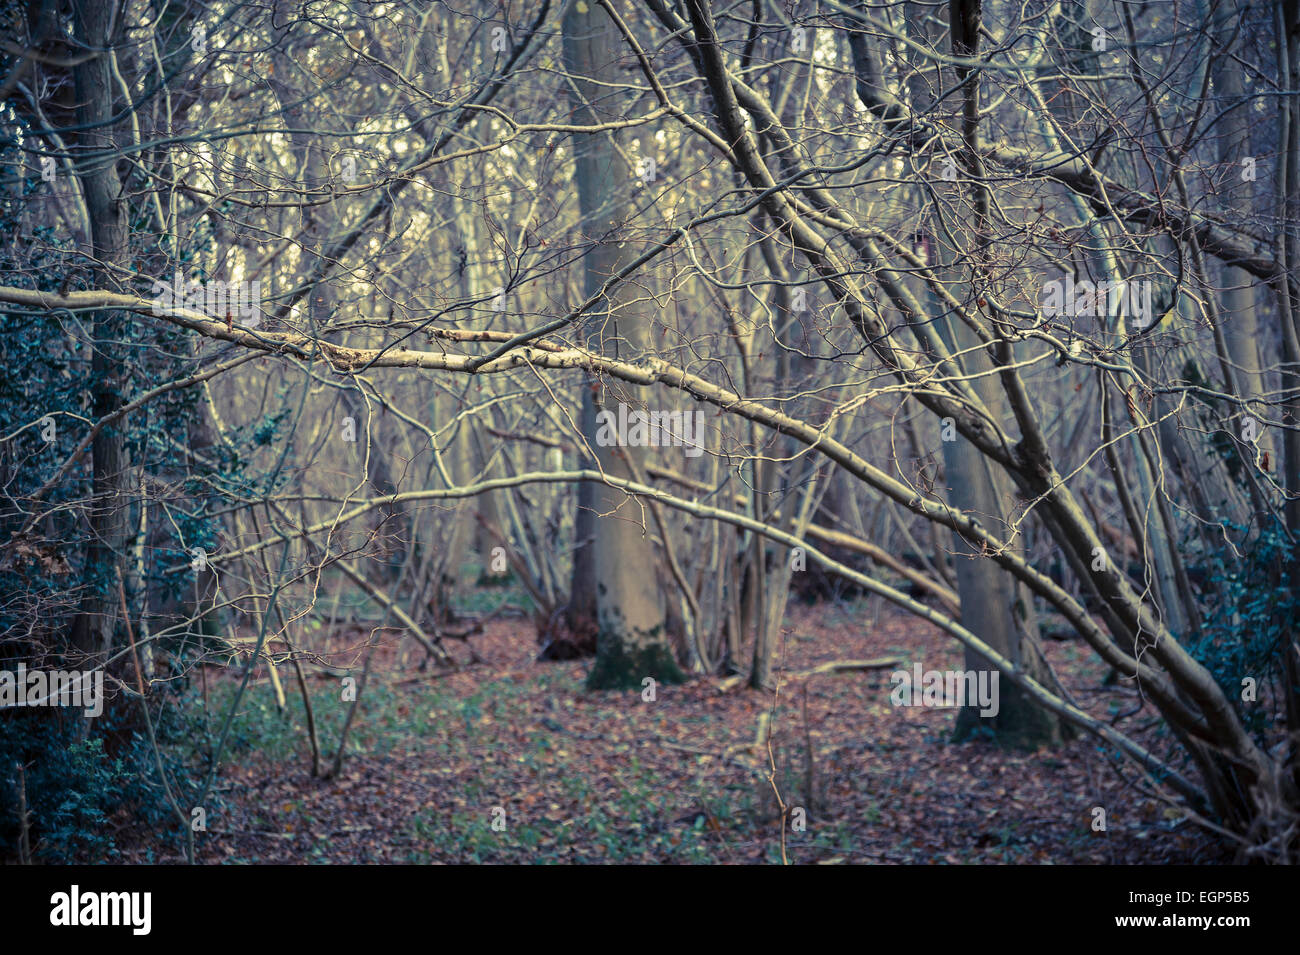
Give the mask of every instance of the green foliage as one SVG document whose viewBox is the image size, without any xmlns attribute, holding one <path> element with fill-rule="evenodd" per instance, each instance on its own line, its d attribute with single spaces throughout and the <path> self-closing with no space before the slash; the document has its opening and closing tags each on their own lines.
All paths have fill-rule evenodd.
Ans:
<svg viewBox="0 0 1300 955">
<path fill-rule="evenodd" d="M 1266 727 L 1276 722 L 1266 699 L 1250 702 L 1242 700 L 1243 678 L 1253 678 L 1260 689 L 1282 677 L 1281 651 L 1300 617 L 1300 594 L 1293 586 L 1287 570 L 1300 557 L 1295 544 L 1289 544 L 1282 529 L 1272 527 L 1233 553 L 1230 547 L 1206 556 L 1207 586 L 1202 597 L 1205 625 L 1200 638 L 1189 646 L 1192 653 L 1210 671 L 1230 701 L 1234 702 L 1245 725 L 1262 741 Z M 1245 528 L 1229 528 L 1240 533 Z"/>
<path fill-rule="evenodd" d="M 0 858 L 17 858 L 20 835 L 18 764 L 24 765 L 23 787 L 28 811 L 29 839 L 34 861 L 57 864 L 110 862 L 118 856 L 115 815 L 130 815 L 138 824 L 154 827 L 166 824 L 170 817 L 162 786 L 150 779 L 155 761 L 146 736 L 128 729 L 122 717 L 113 717 L 110 710 L 93 728 L 97 735 L 79 739 L 77 731 L 81 716 L 43 710 L 8 714 L 0 722 L 0 806 Z"/>
</svg>

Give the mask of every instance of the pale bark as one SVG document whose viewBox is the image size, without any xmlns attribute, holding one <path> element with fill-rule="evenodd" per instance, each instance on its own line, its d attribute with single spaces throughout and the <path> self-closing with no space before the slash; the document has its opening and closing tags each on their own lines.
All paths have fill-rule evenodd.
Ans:
<svg viewBox="0 0 1300 955">
<path fill-rule="evenodd" d="M 594 573 L 597 601 L 597 658 L 587 682 L 593 688 L 641 687 L 643 680 L 678 681 L 682 678 L 665 634 L 665 613 L 645 506 L 621 491 L 597 482 L 589 507 L 594 515 Z M 572 139 L 584 239 L 590 244 L 584 258 L 587 296 L 593 296 L 636 256 L 623 231 L 631 193 L 632 173 L 616 147 L 612 130 L 593 134 L 575 133 Z M 567 9 L 563 22 L 565 67 L 571 82 L 572 112 L 575 122 L 589 125 L 621 117 L 625 96 L 616 91 L 623 74 L 618 62 L 622 54 L 618 32 L 602 7 L 577 3 Z M 586 330 L 595 350 L 605 355 L 634 360 L 645 352 L 650 315 L 631 287 L 623 283 L 605 291 L 600 306 L 589 313 Z M 630 461 L 643 468 L 646 458 L 643 448 L 599 445 L 593 432 L 586 435 L 600 471 L 619 477 L 631 477 Z M 619 403 L 644 409 L 648 392 L 619 381 L 600 382 L 594 405 L 616 412 Z"/>
</svg>

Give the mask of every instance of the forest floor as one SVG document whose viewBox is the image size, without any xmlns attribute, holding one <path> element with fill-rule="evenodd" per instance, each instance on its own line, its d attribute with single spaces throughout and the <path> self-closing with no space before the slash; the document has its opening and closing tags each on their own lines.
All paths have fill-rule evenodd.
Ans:
<svg viewBox="0 0 1300 955">
<path fill-rule="evenodd" d="M 1057 748 L 1031 753 L 1007 751 L 988 740 L 950 743 L 956 709 L 891 706 L 889 669 L 794 678 L 789 675 L 835 660 L 892 657 L 930 669 L 963 669 L 961 648 L 925 623 L 885 607 L 875 625 L 864 602 L 791 607 L 781 657 L 783 681 L 778 692 L 760 693 L 710 677 L 658 688 L 652 703 L 638 691 L 592 693 L 583 688 L 589 661 L 540 664 L 528 622 L 498 619 L 471 640 L 484 662 L 446 673 L 398 666 L 402 652 L 417 662 L 422 651 L 395 631 L 383 631 L 339 778 L 313 779 L 303 710 L 290 667 L 282 667 L 287 707 L 279 711 L 265 669 L 257 672 L 241 703 L 206 833 L 199 836 L 199 860 L 208 863 L 548 862 L 891 863 L 1211 863 L 1228 861 L 1222 850 L 1173 809 L 1144 792 L 1134 769 L 1092 738 L 1076 738 Z M 1096 714 L 1121 714 L 1116 725 L 1164 753 L 1153 714 L 1129 688 L 1103 686 L 1104 670 L 1080 642 L 1047 641 L 1046 650 L 1076 700 Z M 325 762 L 332 758 L 346 709 L 337 676 L 308 676 Z M 209 671 L 207 692 L 215 714 L 234 697 L 238 671 Z M 124 844 L 123 861 L 171 860 L 176 851 L 141 839 Z M 366 634 L 357 630 L 335 634 L 336 663 L 357 663 Z M 804 809 L 805 831 L 782 823 L 773 784 L 786 806 Z M 767 745 L 755 745 L 763 713 L 770 713 L 772 776 Z M 1094 807 L 1105 809 L 1106 831 L 1093 831 Z"/>
</svg>

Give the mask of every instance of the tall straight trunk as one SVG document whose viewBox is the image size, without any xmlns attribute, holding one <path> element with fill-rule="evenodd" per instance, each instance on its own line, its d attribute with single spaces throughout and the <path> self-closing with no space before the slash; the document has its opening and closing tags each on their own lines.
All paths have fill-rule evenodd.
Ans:
<svg viewBox="0 0 1300 955">
<path fill-rule="evenodd" d="M 101 430 L 92 443 L 93 501 L 89 517 L 89 536 L 84 573 L 86 589 L 72 629 L 72 645 L 93 658 L 106 656 L 112 646 L 119 616 L 117 584 L 132 531 L 130 459 L 125 440 L 125 423 L 120 422 Z M 96 287 L 116 290 L 120 285 L 113 266 L 129 266 L 128 206 L 117 171 L 111 71 L 108 56 L 99 53 L 73 67 L 77 104 L 77 171 L 89 215 Z M 122 404 L 129 359 L 123 341 L 129 326 L 124 312 L 106 310 L 94 313 L 91 389 L 93 416 L 98 420 L 115 412 Z M 74 29 L 87 50 L 107 50 L 114 39 L 109 32 L 114 4 L 95 3 L 78 5 Z"/>
<path fill-rule="evenodd" d="M 1254 156 L 1251 133 L 1250 101 L 1246 96 L 1242 64 L 1230 56 L 1224 55 L 1217 59 L 1213 81 L 1218 100 L 1226 111 L 1220 123 L 1219 147 L 1221 163 L 1228 169 L 1224 185 L 1224 212 L 1231 221 L 1248 221 L 1255 211 L 1255 183 L 1246 176 L 1243 160 Z M 1225 339 L 1242 399 L 1263 398 L 1267 390 L 1260 353 L 1256 279 L 1242 268 L 1224 264 L 1221 268 L 1222 281 L 1221 312 Z M 1237 2 L 1229 5 L 1235 12 L 1222 31 L 1225 39 L 1231 39 L 1236 32 L 1239 18 L 1245 15 Z M 1258 439 L 1260 450 L 1269 453 L 1270 462 L 1275 459 L 1271 435 L 1263 432 Z"/>
<path fill-rule="evenodd" d="M 1300 240 L 1294 224 L 1300 217 L 1300 110 L 1295 100 L 1300 80 L 1300 2 L 1287 0 L 1278 6 L 1276 42 L 1283 91 L 1289 94 L 1279 99 L 1281 136 L 1278 145 L 1278 198 L 1283 220 L 1275 229 L 1277 249 L 1285 278 L 1279 284 L 1280 307 L 1279 312 L 1284 358 L 1282 381 L 1286 401 L 1283 407 L 1283 422 L 1289 427 L 1283 432 L 1284 455 L 1284 485 L 1288 493 L 1285 509 L 1287 527 L 1292 536 L 1300 536 L 1300 385 L 1300 301 L 1292 273 L 1300 259 Z"/>
<path fill-rule="evenodd" d="M 357 440 L 343 447 L 352 475 L 363 469 L 370 494 L 391 495 L 400 490 L 389 462 L 389 455 L 380 426 L 381 415 L 359 389 L 351 387 L 340 392 L 341 415 L 353 419 Z M 383 580 L 393 584 L 398 579 L 412 543 L 414 523 L 401 504 L 385 506 L 368 518 L 369 527 L 380 539 L 377 565 Z M 288 136 L 296 166 L 309 183 L 327 182 L 332 174 L 330 156 L 309 133 L 295 128 Z M 337 204 L 315 210 L 300 223 L 303 253 L 316 265 L 340 224 Z M 311 290 L 306 299 L 310 328 L 325 329 L 337 322 L 340 298 L 336 285 L 324 280 Z M 282 105 L 295 120 L 300 116 L 301 106 L 293 106 L 303 92 L 283 78 L 295 76 L 291 56 L 285 51 L 276 51 L 276 70 L 267 80 Z"/>
<path fill-rule="evenodd" d="M 593 485 L 595 583 L 597 598 L 597 658 L 587 682 L 591 688 L 638 688 L 646 678 L 674 683 L 683 679 L 666 637 L 663 597 L 659 589 L 648 508 L 622 492 L 598 482 Z M 572 139 L 583 234 L 591 246 L 584 259 L 586 294 L 591 296 L 636 254 L 623 229 L 630 212 L 632 174 L 616 146 L 612 130 L 593 134 L 575 133 Z M 623 118 L 629 99 L 618 87 L 626 78 L 621 65 L 620 33 L 603 9 L 590 2 L 570 5 L 563 20 L 564 65 L 569 78 L 573 123 L 591 125 Z M 632 289 L 620 285 L 592 310 L 586 326 L 588 340 L 603 354 L 633 361 L 645 352 L 651 315 Z M 638 472 L 644 474 L 645 449 L 599 445 L 594 430 L 585 435 L 600 469 L 614 476 L 632 478 Z M 595 405 L 617 413 L 619 403 L 644 408 L 647 390 L 617 381 L 604 381 L 593 396 Z"/>
<path fill-rule="evenodd" d="M 464 186 L 456 188 L 449 181 L 448 192 L 457 191 L 461 194 L 451 199 L 454 211 L 458 293 L 463 301 L 476 302 L 487 297 L 490 301 L 476 306 L 472 328 L 491 328 L 498 314 L 492 311 L 495 306 L 495 290 L 501 285 L 499 274 L 490 274 L 483 263 L 486 251 L 477 210 L 486 207 L 486 197 L 481 188 L 472 196 Z M 482 492 L 472 500 L 472 509 L 458 507 L 458 521 L 468 522 L 456 534 L 468 533 L 483 565 L 483 577 L 496 576 L 491 555 L 499 543 L 493 532 L 509 533 L 496 492 Z M 487 420 L 485 414 L 468 417 L 456 433 L 457 480 L 463 483 L 488 477 L 490 455 L 475 428 L 480 419 Z M 470 137 L 473 141 L 489 141 L 491 137 L 487 121 L 481 118 L 469 125 Z M 444 576 L 448 590 L 454 590 L 458 584 L 460 568 L 453 560 Z"/>
<path fill-rule="evenodd" d="M 1239 64 L 1226 58 L 1219 62 L 1215 82 L 1221 101 L 1232 106 L 1221 121 L 1220 156 L 1229 173 L 1225 186 L 1224 202 L 1226 214 L 1247 217 L 1254 214 L 1254 183 L 1243 179 L 1242 157 L 1252 156 L 1247 107 Z M 1223 280 L 1222 307 L 1225 336 L 1243 397 L 1260 397 L 1264 394 L 1258 338 L 1256 302 L 1256 280 L 1248 271 L 1226 264 L 1222 269 Z"/>
<path fill-rule="evenodd" d="M 442 546 L 434 548 L 442 551 L 435 603 L 437 616 L 444 617 L 461 585 L 461 558 L 476 541 L 475 508 L 466 502 L 455 508 L 437 527 L 444 536 Z M 457 294 L 462 301 L 475 301 L 481 294 L 478 276 L 480 257 L 476 222 L 471 213 L 473 204 L 463 196 L 453 196 L 450 181 L 447 188 L 449 213 L 456 226 L 449 237 L 449 252 L 457 266 Z M 446 461 L 451 480 L 460 486 L 475 479 L 474 451 L 467 420 L 440 437 L 440 449 Z M 435 429 L 441 429 L 465 408 L 467 387 L 461 390 L 461 400 L 435 389 L 431 408 Z M 491 545 L 479 542 L 479 554 L 486 572 L 491 566 Z M 431 540 L 425 546 L 435 546 Z"/>
<path fill-rule="evenodd" d="M 1283 481 L 1288 494 L 1285 506 L 1286 527 L 1293 539 L 1300 536 L 1300 407 L 1300 307 L 1293 273 L 1300 256 L 1300 241 L 1295 224 L 1300 217 L 1300 107 L 1295 96 L 1300 89 L 1300 2 L 1287 0 L 1276 9 L 1276 46 L 1283 89 L 1288 95 L 1279 98 L 1279 134 L 1277 172 L 1277 198 L 1283 220 L 1276 229 L 1276 247 L 1283 269 L 1279 289 L 1279 322 L 1285 362 L 1281 385 L 1287 397 L 1281 413 L 1287 428 L 1283 433 L 1284 465 Z M 1300 787 L 1300 652 L 1294 626 L 1283 644 L 1287 721 L 1290 739 L 1289 759 L 1292 781 Z M 1293 593 L 1300 587 L 1300 554 L 1293 548 L 1285 570 Z"/>
<path fill-rule="evenodd" d="M 1047 673 L 1038 648 L 1038 626 L 1032 600 L 1023 587 L 960 535 L 954 534 L 955 564 L 962 625 L 1034 678 L 1042 681 Z M 942 441 L 949 505 L 988 526 L 1005 525 L 1012 499 L 1011 481 L 960 434 L 953 441 Z M 1058 742 L 1062 733 L 1062 722 L 1008 681 L 1000 681 L 997 714 L 982 717 L 979 705 L 962 706 L 954 733 L 959 740 L 981 729 L 991 730 L 1005 743 L 1028 747 Z M 969 377 L 972 390 L 995 417 L 1005 405 L 996 376 L 985 374 L 993 364 L 972 330 L 953 317 L 927 289 L 943 344 L 957 357 L 953 362 Z M 936 254 L 949 265 L 965 250 L 977 264 L 982 256 L 987 210 L 981 202 L 978 161 L 973 152 L 963 156 L 962 171 L 974 184 L 958 183 L 951 190 L 972 189 L 975 210 L 963 233 L 970 237 L 970 250 L 947 249 L 935 241 Z M 980 5 L 972 0 L 954 0 L 949 7 L 949 39 L 954 56 L 977 56 Z M 945 88 L 965 80 L 962 96 L 951 99 L 951 122 L 959 126 L 968 145 L 975 140 L 980 75 L 946 70 Z M 941 49 L 934 25 L 925 19 L 929 7 L 913 3 L 907 6 L 909 30 Z M 916 111 L 924 112 L 932 93 L 917 73 L 909 89 Z M 968 300 L 974 298 L 966 277 L 951 269 L 946 271 L 952 292 Z M 965 664 L 968 670 L 993 670 L 991 663 L 974 651 L 967 650 Z M 967 203 L 954 194 L 951 208 L 962 208 Z M 943 234 L 936 221 L 932 234 Z"/>
</svg>

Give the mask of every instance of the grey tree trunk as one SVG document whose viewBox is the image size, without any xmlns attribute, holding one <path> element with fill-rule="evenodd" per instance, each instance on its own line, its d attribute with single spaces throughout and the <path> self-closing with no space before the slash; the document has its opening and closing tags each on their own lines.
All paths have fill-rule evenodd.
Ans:
<svg viewBox="0 0 1300 955">
<path fill-rule="evenodd" d="M 954 534 L 955 564 L 962 625 L 1035 678 L 1042 681 L 1047 673 L 1039 655 L 1037 618 L 1028 592 L 961 536 Z M 997 530 L 1002 538 L 1012 499 L 1010 481 L 959 433 L 954 440 L 942 441 L 949 502 L 953 508 Z M 1031 748 L 1060 741 L 1062 730 L 1059 718 L 1038 706 L 1009 681 L 1000 680 L 997 715 L 982 716 L 979 705 L 963 705 L 956 722 L 955 737 L 963 740 L 979 730 L 992 731 L 1004 743 Z M 935 325 L 964 375 L 979 375 L 970 381 L 971 388 L 991 414 L 999 416 L 1005 404 L 995 376 L 984 374 L 993 364 L 972 331 L 956 319 L 929 292 L 933 314 L 944 316 Z M 950 7 L 950 43 L 956 56 L 974 56 L 978 33 L 979 4 L 953 3 Z M 967 79 L 962 102 L 953 99 L 951 122 L 960 126 L 967 141 L 974 139 L 975 107 L 979 102 L 978 76 L 964 77 L 954 70 L 946 71 L 945 87 Z M 924 19 L 930 8 L 920 4 L 907 4 L 909 30 L 928 39 L 939 50 L 934 22 Z M 977 262 L 981 254 L 983 209 L 977 195 L 973 220 L 963 224 Z M 932 95 L 918 73 L 909 90 L 916 111 L 924 112 Z M 972 289 L 964 275 L 949 271 L 949 287 L 960 299 L 973 300 Z M 966 650 L 966 669 L 991 671 L 995 668 L 977 652 Z M 964 250 L 946 249 L 936 241 L 936 256 L 948 263 Z M 964 208 L 967 204 L 957 194 L 965 187 L 958 182 L 949 188 L 954 201 L 949 208 Z M 936 221 L 932 233 L 941 234 Z"/>
<path fill-rule="evenodd" d="M 89 517 L 90 530 L 85 567 L 86 590 L 72 628 L 73 646 L 94 658 L 108 655 L 119 620 L 118 580 L 132 531 L 130 461 L 122 422 L 102 430 L 93 441 L 93 502 Z M 73 70 L 77 100 L 78 144 L 77 168 L 91 225 L 92 258 L 96 261 L 96 286 L 115 290 L 120 286 L 114 267 L 129 265 L 128 205 L 117 170 L 112 84 L 108 56 L 98 55 L 79 63 Z M 128 320 L 123 312 L 106 310 L 95 313 L 91 392 L 93 416 L 98 420 L 116 411 L 123 402 Z M 109 32 L 114 6 L 110 4 L 84 4 L 79 7 L 75 29 L 82 43 L 90 50 L 106 50 L 113 41 Z"/>
<path fill-rule="evenodd" d="M 954 534 L 955 563 L 962 624 L 1037 680 L 1046 682 L 1046 670 L 1038 656 L 1038 626 L 1030 596 L 1014 579 L 958 535 Z M 956 440 L 943 442 L 949 505 L 985 525 L 996 527 L 1004 540 L 1007 536 L 1002 530 L 1011 494 L 1010 482 L 988 462 L 975 447 L 959 435 Z M 992 731 L 1002 742 L 1031 748 L 1060 741 L 1062 729 L 1058 718 L 1032 701 L 1008 680 L 999 680 L 999 707 L 995 716 L 981 716 L 979 706 L 965 705 L 958 716 L 954 737 L 963 740 L 981 729 Z M 977 389 L 990 407 L 997 408 L 1000 396 L 990 378 L 982 378 Z M 991 664 L 977 653 L 966 650 L 965 667 L 971 670 L 994 670 Z M 956 344 L 969 347 L 961 334 L 970 330 L 953 322 Z M 989 362 L 964 361 L 968 373 Z"/>
<path fill-rule="evenodd" d="M 1225 213 L 1230 217 L 1241 217 L 1242 221 L 1255 213 L 1255 182 L 1246 175 L 1242 160 L 1254 156 L 1250 131 L 1249 101 L 1246 97 L 1241 64 L 1227 55 L 1217 59 L 1213 80 L 1218 99 L 1227 110 L 1221 120 L 1220 157 L 1228 172 L 1224 187 Z M 1263 397 L 1266 391 L 1260 356 L 1256 280 L 1246 270 L 1225 264 L 1221 269 L 1222 279 L 1221 311 L 1225 338 L 1240 392 L 1243 397 Z M 1235 3 L 1229 7 L 1238 13 L 1225 26 L 1223 33 L 1226 39 L 1233 35 L 1238 17 L 1244 14 Z M 1261 434 L 1259 442 L 1260 449 L 1272 452 L 1273 443 L 1269 435 Z"/>
<path fill-rule="evenodd" d="M 650 535 L 652 521 L 647 507 L 620 491 L 595 482 L 590 506 L 594 514 L 594 577 L 597 601 L 597 659 L 588 679 L 589 688 L 639 688 L 646 677 L 661 682 L 678 682 L 683 678 L 666 637 L 664 604 L 654 564 L 656 557 Z M 622 229 L 630 210 L 632 172 L 616 148 L 613 131 L 574 135 L 575 180 L 579 195 L 583 236 L 591 246 L 584 259 L 587 296 L 592 295 L 635 254 Z M 619 62 L 622 54 L 617 29 L 604 10 L 593 3 L 570 5 L 563 21 L 563 46 L 574 124 L 590 125 L 622 119 L 628 99 L 617 86 L 626 79 Z M 650 319 L 647 309 L 626 286 L 619 286 L 592 310 L 585 329 L 591 346 L 606 355 L 632 361 L 644 353 Z M 600 469 L 614 476 L 632 478 L 636 472 L 644 473 L 645 448 L 598 445 L 594 431 L 585 435 Z M 620 403 L 644 409 L 647 391 L 615 380 L 597 384 L 593 405 L 616 412 Z"/>
</svg>

